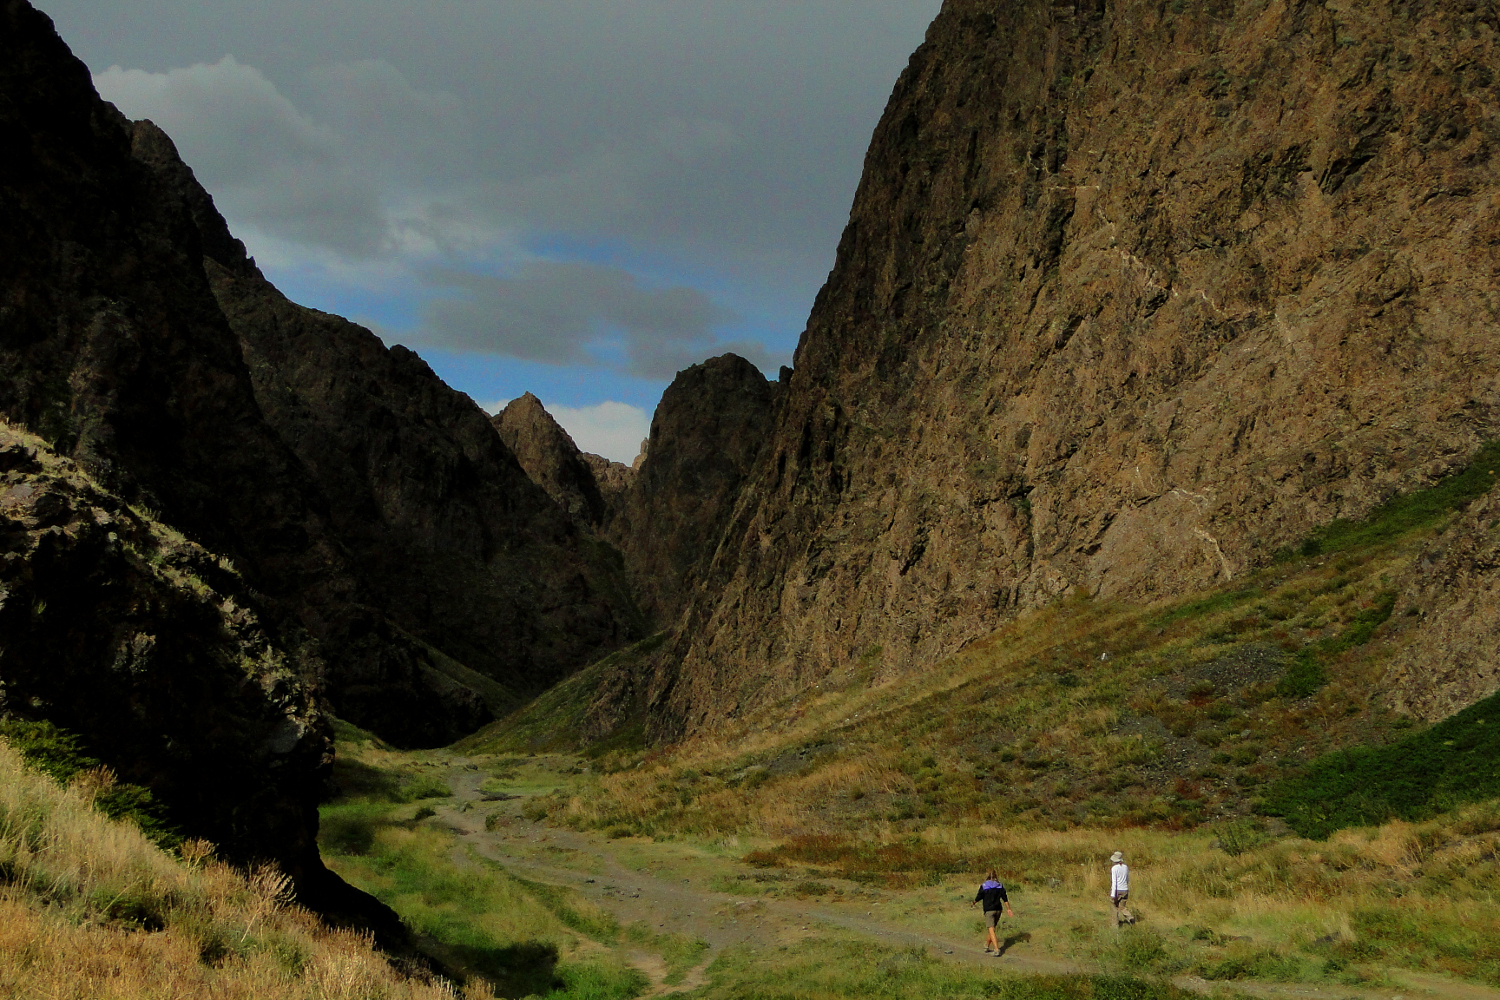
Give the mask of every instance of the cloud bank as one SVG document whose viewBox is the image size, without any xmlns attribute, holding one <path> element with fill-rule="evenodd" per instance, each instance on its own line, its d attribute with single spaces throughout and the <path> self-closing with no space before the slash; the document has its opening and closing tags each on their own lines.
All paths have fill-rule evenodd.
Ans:
<svg viewBox="0 0 1500 1000">
<path fill-rule="evenodd" d="M 711 355 L 734 349 L 770 372 L 787 360 L 839 240 L 872 126 L 940 0 L 812 0 L 790 5 L 734 0 L 550 0 L 545 4 L 432 0 L 418 8 L 393 0 L 268 1 L 253 6 L 217 0 L 38 0 L 95 73 L 98 90 L 130 117 L 150 117 L 165 129 L 271 277 L 313 306 L 357 314 L 405 343 L 515 360 L 518 371 L 537 364 L 597 372 L 601 392 L 647 394 L 642 385 Z"/>
</svg>

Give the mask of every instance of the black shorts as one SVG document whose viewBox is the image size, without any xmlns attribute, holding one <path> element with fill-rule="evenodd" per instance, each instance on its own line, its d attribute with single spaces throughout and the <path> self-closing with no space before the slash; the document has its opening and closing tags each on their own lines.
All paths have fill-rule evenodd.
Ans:
<svg viewBox="0 0 1500 1000">
<path fill-rule="evenodd" d="M 989 927 L 993 928 L 997 926 L 1002 914 L 1002 910 L 988 910 L 983 912 Z"/>
</svg>

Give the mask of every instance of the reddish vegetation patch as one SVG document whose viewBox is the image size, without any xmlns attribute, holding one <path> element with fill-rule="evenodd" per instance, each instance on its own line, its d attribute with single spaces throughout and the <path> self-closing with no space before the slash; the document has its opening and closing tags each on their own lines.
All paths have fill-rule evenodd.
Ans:
<svg viewBox="0 0 1500 1000">
<path fill-rule="evenodd" d="M 861 883 L 880 883 L 889 888 L 906 888 L 934 881 L 944 875 L 971 871 L 977 863 L 924 843 L 908 841 L 881 845 L 852 842 L 834 835 L 819 834 L 795 837 L 774 848 L 749 853 L 742 859 L 745 863 L 758 867 L 784 867 L 792 864 L 813 865 L 828 869 L 842 877 Z"/>
</svg>

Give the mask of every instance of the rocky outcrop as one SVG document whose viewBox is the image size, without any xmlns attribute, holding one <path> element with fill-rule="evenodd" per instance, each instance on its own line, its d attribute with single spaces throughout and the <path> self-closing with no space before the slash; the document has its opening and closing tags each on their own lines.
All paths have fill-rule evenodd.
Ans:
<svg viewBox="0 0 1500 1000">
<path fill-rule="evenodd" d="M 194 817 L 194 833 L 214 840 L 229 857 L 273 857 L 295 876 L 320 867 L 314 842 L 316 794 L 332 755 L 329 727 L 306 682 L 318 666 L 301 651 L 285 649 L 259 619 L 254 595 L 235 566 L 102 488 L 75 464 L 55 454 L 41 439 L 0 421 L 0 671 L 0 709 L 9 714 L 44 718 L 87 737 L 92 747 L 126 781 L 146 786 L 178 815 Z"/>
<path fill-rule="evenodd" d="M 616 512 L 633 482 L 644 459 L 647 443 L 643 441 L 641 450 L 631 467 L 591 453 L 582 453 L 581 457 L 589 467 L 602 497 L 607 511 Z"/>
<path fill-rule="evenodd" d="M 567 433 L 546 410 L 537 396 L 529 392 L 508 403 L 492 420 L 494 427 L 532 481 L 541 487 L 579 523 L 595 527 L 604 522 L 608 514 L 599 475 L 591 459 L 601 462 L 604 479 L 609 477 L 611 463 L 599 456 L 585 456 Z"/>
<path fill-rule="evenodd" d="M 530 477 L 570 513 L 618 551 L 644 618 L 660 628 L 671 628 L 693 594 L 702 568 L 712 556 L 739 492 L 771 430 L 778 396 L 778 383 L 768 382 L 749 361 L 728 353 L 679 372 L 662 397 L 634 468 L 583 452 L 530 392 L 511 402 L 492 422 Z"/>
<path fill-rule="evenodd" d="M 1500 347 L 1494 337 L 1500 216 L 1495 197 L 1497 25 L 1490 7 L 1439 0 L 1330 5 L 1004 0 L 948 0 L 898 84 L 874 137 L 834 271 L 814 306 L 782 411 L 651 695 L 659 735 L 677 735 L 804 685 L 861 654 L 888 673 L 917 669 L 1018 613 L 1072 591 L 1146 601 L 1229 580 L 1330 518 L 1358 516 L 1391 494 L 1424 485 L 1465 460 L 1500 417 Z"/>
<path fill-rule="evenodd" d="M 767 381 L 754 365 L 737 355 L 725 354 L 679 372 L 664 393 L 655 413 L 640 465 L 628 487 L 620 493 L 603 533 L 622 553 L 642 610 L 661 627 L 672 627 L 698 588 L 701 570 L 713 556 L 741 488 L 771 432 L 778 395 L 777 383 Z"/>
</svg>

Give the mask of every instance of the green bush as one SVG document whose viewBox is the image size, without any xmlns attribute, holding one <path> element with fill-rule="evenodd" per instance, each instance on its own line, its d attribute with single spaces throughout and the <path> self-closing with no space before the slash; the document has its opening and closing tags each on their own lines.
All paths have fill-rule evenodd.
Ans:
<svg viewBox="0 0 1500 1000">
<path fill-rule="evenodd" d="M 88 752 L 80 737 L 45 720 L 37 721 L 9 719 L 0 721 L 0 736 L 19 752 L 26 762 L 64 786 L 84 772 L 102 767 L 101 761 Z M 176 851 L 183 842 L 182 832 L 170 821 L 166 808 L 144 786 L 118 782 L 97 794 L 94 806 L 112 818 L 132 821 L 154 842 L 165 850 Z"/>
<path fill-rule="evenodd" d="M 1382 747 L 1359 747 L 1334 752 L 1316 759 L 1299 775 L 1275 783 L 1268 792 L 1260 811 L 1284 818 L 1299 835 L 1320 840 L 1345 827 L 1376 825 L 1391 819 L 1422 820 L 1462 804 L 1500 797 L 1500 697 L 1498 693 L 1428 729 Z"/>
</svg>

